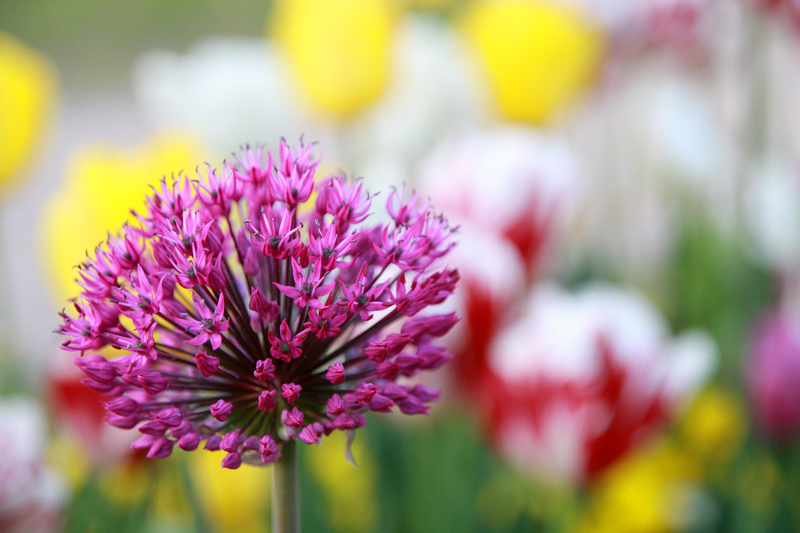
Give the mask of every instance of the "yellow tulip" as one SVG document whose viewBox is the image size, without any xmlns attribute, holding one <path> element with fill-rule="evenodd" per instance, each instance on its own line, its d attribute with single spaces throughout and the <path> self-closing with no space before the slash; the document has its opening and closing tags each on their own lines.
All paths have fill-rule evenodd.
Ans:
<svg viewBox="0 0 800 533">
<path fill-rule="evenodd" d="M 516 121 L 524 121 L 539 125 L 545 123 L 570 104 L 595 77 L 600 65 L 604 47 L 604 34 L 580 12 L 572 8 L 541 0 L 485 0 L 474 3 L 465 15 L 464 26 L 467 37 L 474 47 L 485 69 L 489 84 L 504 118 Z"/>
<path fill-rule="evenodd" d="M 59 302 L 76 296 L 79 288 L 74 281 L 76 274 L 74 267 L 85 259 L 87 251 L 91 252 L 110 233 L 118 232 L 124 222 L 133 220 L 131 208 L 143 212 L 145 195 L 150 191 L 148 186 L 157 184 L 162 177 L 183 170 L 193 172 L 196 165 L 198 149 L 196 143 L 185 136 L 165 136 L 151 140 L 132 150 L 101 144 L 86 146 L 73 156 L 67 166 L 65 178 L 60 187 L 52 193 L 45 206 L 41 228 L 41 237 L 45 262 Z"/>
<path fill-rule="evenodd" d="M 54 67 L 41 55 L 29 49 L 9 35 L 0 32 L 0 188 L 6 188 L 29 159 L 39 143 L 48 120 L 52 114 L 57 88 L 57 77 Z"/>
<path fill-rule="evenodd" d="M 718 388 L 711 387 L 700 393 L 688 410 L 679 424 L 680 433 L 689 452 L 707 461 L 719 463 L 730 461 L 741 446 L 746 433 L 746 418 L 743 405 L 739 398 Z"/>
<path fill-rule="evenodd" d="M 743 408 L 738 398 L 718 388 L 710 387 L 699 394 L 678 424 L 678 438 L 671 441 L 657 441 L 627 456 L 604 473 L 592 488 L 588 514 L 584 518 L 582 531 L 586 533 L 615 532 L 666 532 L 679 530 L 694 518 L 685 511 L 692 505 L 690 499 L 713 472 L 709 467 L 730 460 L 741 445 L 746 431 Z M 751 491 L 756 501 L 765 502 L 775 491 L 776 482 L 775 466 L 763 461 L 754 463 L 746 479 L 758 479 L 764 481 Z"/>
<path fill-rule="evenodd" d="M 106 465 L 97 470 L 99 488 L 107 499 L 123 509 L 137 507 L 153 493 L 154 514 L 162 516 L 182 511 L 186 515 L 188 503 L 183 492 L 180 477 L 175 475 L 179 468 L 175 456 L 161 462 L 153 462 L 140 457 L 136 460 L 130 458 Z"/>
<path fill-rule="evenodd" d="M 278 0 L 272 17 L 269 22 L 269 30 L 283 46 L 290 61 L 291 67 L 302 92 L 319 112 L 337 118 L 343 118 L 358 112 L 380 95 L 386 86 L 389 64 L 389 45 L 396 17 L 389 0 Z"/>
<path fill-rule="evenodd" d="M 145 501 L 151 491 L 155 493 L 153 499 L 154 505 L 153 512 L 160 519 L 178 514 L 184 516 L 189 516 L 189 505 L 183 491 L 181 478 L 175 475 L 179 468 L 175 456 L 163 461 L 155 462 L 141 458 L 135 460 L 130 457 L 101 465 L 93 463 L 93 458 L 83 444 L 67 431 L 59 430 L 52 438 L 48 446 L 48 463 L 55 465 L 73 490 L 81 490 L 94 474 L 100 489 L 107 500 L 122 509 L 130 509 L 140 505 Z"/>
<path fill-rule="evenodd" d="M 188 454 L 190 469 L 199 501 L 205 514 L 215 526 L 213 530 L 221 533 L 232 532 L 239 533 L 260 532 L 265 530 L 268 519 L 269 508 L 271 504 L 271 494 L 270 490 L 272 471 L 271 467 L 243 465 L 235 470 L 221 468 L 221 461 L 227 455 L 225 451 L 211 452 L 204 449 Z"/>
<path fill-rule="evenodd" d="M 92 467 L 91 459 L 87 451 L 77 438 L 65 431 L 61 430 L 55 432 L 50 438 L 46 449 L 47 463 L 56 466 L 63 475 L 69 486 L 73 488 L 82 486 L 90 476 Z"/>
<path fill-rule="evenodd" d="M 687 489 L 699 483 L 699 467 L 693 459 L 672 445 L 665 446 L 664 441 L 656 443 L 621 460 L 602 475 L 592 489 L 587 512 L 583 520 L 581 531 L 585 533 L 615 532 L 648 533 L 664 533 L 674 531 L 685 501 L 680 500 Z"/>
</svg>

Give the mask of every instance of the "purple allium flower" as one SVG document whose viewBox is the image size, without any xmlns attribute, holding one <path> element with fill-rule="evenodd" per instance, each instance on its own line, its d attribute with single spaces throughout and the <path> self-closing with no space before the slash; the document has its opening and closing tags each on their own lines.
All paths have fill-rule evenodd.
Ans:
<svg viewBox="0 0 800 533">
<path fill-rule="evenodd" d="M 457 270 L 437 266 L 453 245 L 453 228 L 415 195 L 407 201 L 395 190 L 387 200 L 388 223 L 366 224 L 372 201 L 360 182 L 335 175 L 315 183 L 316 161 L 304 145 L 294 154 L 283 141 L 277 158 L 260 148 L 243 150 L 234 163 L 225 162 L 220 173 L 209 167 L 196 183 L 183 176 L 164 181 L 147 200 L 145 214 L 138 214 L 139 227 L 125 226 L 78 269 L 82 295 L 74 301 L 75 314 L 62 313 L 63 349 L 81 354 L 74 362 L 86 373 L 83 383 L 106 396 L 107 423 L 126 429 L 138 428 L 142 435 L 133 445 L 155 458 L 169 456 L 175 444 L 182 449 L 226 450 L 223 467 L 236 469 L 243 460 L 278 461 L 284 442 L 296 438 L 310 445 L 335 430 L 351 430 L 365 425 L 365 411 L 424 413 L 439 394 L 425 387 L 397 384 L 395 379 L 439 366 L 451 357 L 434 339 L 445 334 L 456 321 L 455 315 L 417 315 L 427 307 L 443 302 L 454 290 L 459 277 Z M 121 352 L 117 358 L 84 354 L 111 347 Z"/>
</svg>

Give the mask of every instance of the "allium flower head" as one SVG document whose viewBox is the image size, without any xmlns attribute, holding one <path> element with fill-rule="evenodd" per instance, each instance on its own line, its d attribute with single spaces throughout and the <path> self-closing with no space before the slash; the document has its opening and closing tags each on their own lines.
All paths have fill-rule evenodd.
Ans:
<svg viewBox="0 0 800 533">
<path fill-rule="evenodd" d="M 358 182 L 336 175 L 317 182 L 311 148 L 302 146 L 294 153 L 283 141 L 277 158 L 259 148 L 248 148 L 219 172 L 207 167 L 195 183 L 182 176 L 155 186 L 137 226 L 125 226 L 78 269 L 82 295 L 74 301 L 75 314 L 62 313 L 63 349 L 81 354 L 74 361 L 87 376 L 83 383 L 106 396 L 107 423 L 143 434 L 132 446 L 153 458 L 169 456 L 175 445 L 187 451 L 201 447 L 228 452 L 222 466 L 236 469 L 243 461 L 277 462 L 284 442 L 296 438 L 311 445 L 335 430 L 352 430 L 365 425 L 365 411 L 424 413 L 439 394 L 425 387 L 397 384 L 398 377 L 438 368 L 451 357 L 434 339 L 445 334 L 459 319 L 453 314 L 422 316 L 425 307 L 443 302 L 454 290 L 460 274 L 456 270 L 436 266 L 453 245 L 453 228 L 415 195 L 406 201 L 397 190 L 387 199 L 388 223 L 367 225 L 372 199 Z M 115 359 L 91 352 L 110 347 L 121 352 Z"/>
</svg>

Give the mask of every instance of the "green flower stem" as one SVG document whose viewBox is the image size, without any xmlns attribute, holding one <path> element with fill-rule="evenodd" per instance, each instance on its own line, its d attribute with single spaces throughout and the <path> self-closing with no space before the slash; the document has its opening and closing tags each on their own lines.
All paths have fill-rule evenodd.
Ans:
<svg viewBox="0 0 800 533">
<path fill-rule="evenodd" d="M 272 533 L 300 533 L 300 528 L 298 467 L 297 462 L 297 449 L 295 440 L 289 440 L 284 444 L 280 460 L 273 467 L 272 498 Z"/>
</svg>

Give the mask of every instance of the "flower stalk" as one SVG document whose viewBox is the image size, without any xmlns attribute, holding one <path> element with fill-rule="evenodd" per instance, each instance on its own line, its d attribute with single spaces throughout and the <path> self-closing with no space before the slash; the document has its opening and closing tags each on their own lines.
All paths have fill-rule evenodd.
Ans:
<svg viewBox="0 0 800 533">
<path fill-rule="evenodd" d="M 297 452 L 296 441 L 288 441 L 283 447 L 281 459 L 274 464 L 273 468 L 272 491 L 272 533 L 300 533 L 300 505 L 298 471 Z"/>
</svg>

